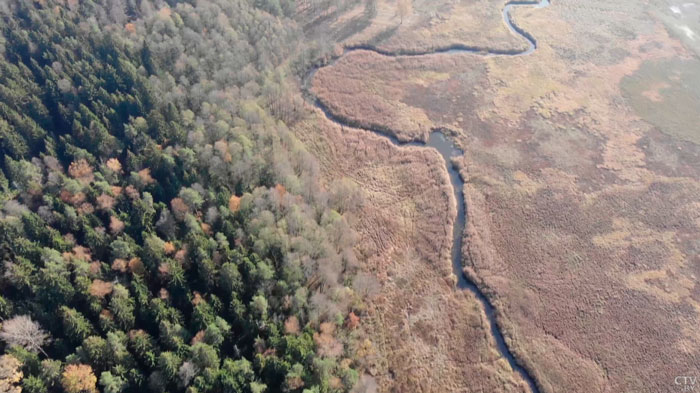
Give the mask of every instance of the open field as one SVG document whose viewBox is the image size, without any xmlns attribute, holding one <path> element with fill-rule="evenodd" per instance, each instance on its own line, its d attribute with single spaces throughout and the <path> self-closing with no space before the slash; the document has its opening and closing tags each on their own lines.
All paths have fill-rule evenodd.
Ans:
<svg viewBox="0 0 700 393">
<path fill-rule="evenodd" d="M 314 26 L 316 33 L 331 37 L 343 46 L 371 45 L 382 50 L 396 52 L 421 52 L 458 45 L 466 45 L 483 48 L 498 48 L 515 51 L 527 49 L 527 43 L 518 37 L 510 33 L 503 23 L 501 12 L 504 2 L 499 0 L 413 0 L 411 5 L 405 9 L 405 15 L 402 19 L 399 4 L 402 0 L 378 0 L 362 2 L 334 18 Z"/>
<path fill-rule="evenodd" d="M 455 290 L 449 257 L 451 242 L 451 227 L 456 211 L 443 160 L 435 151 L 417 148 L 397 148 L 385 139 L 364 131 L 336 126 L 317 112 L 316 116 L 298 126 L 295 132 L 320 161 L 323 179 L 327 182 L 346 180 L 356 184 L 364 202 L 359 210 L 351 215 L 352 226 L 361 236 L 359 252 L 365 272 L 376 279 L 376 286 L 366 314 L 361 316 L 361 325 L 371 344 L 361 350 L 370 373 L 375 376 L 381 391 L 408 392 L 524 392 L 523 380 L 513 374 L 507 362 L 500 358 L 486 326 L 486 315 L 470 293 Z"/>
<path fill-rule="evenodd" d="M 468 0 L 448 1 L 414 0 L 402 22 L 397 0 L 378 0 L 377 5 L 377 14 L 371 25 L 360 33 L 349 38 L 345 43 L 351 45 L 370 43 L 384 50 L 395 52 L 417 52 L 446 47 L 458 44 L 465 44 L 477 47 L 496 47 L 515 51 L 527 48 L 526 43 L 510 33 L 502 22 L 501 9 L 503 2 L 491 0 Z"/>
<path fill-rule="evenodd" d="M 529 57 L 483 57 L 471 55 L 439 55 L 414 58 L 390 58 L 358 50 L 319 72 L 312 88 L 332 111 L 360 125 L 385 128 L 402 140 L 423 139 L 432 127 L 450 127 L 465 152 L 461 165 L 469 216 L 465 246 L 467 273 L 483 287 L 501 313 L 500 320 L 514 353 L 526 364 L 544 392 L 674 392 L 674 376 L 700 374 L 700 335 L 698 331 L 700 304 L 700 151 L 697 115 L 699 66 L 691 45 L 682 40 L 658 17 L 666 2 L 648 3 L 562 0 L 545 9 L 518 9 L 513 13 L 518 24 L 538 39 L 538 50 Z"/>
<path fill-rule="evenodd" d="M 402 141 L 420 140 L 425 141 L 433 127 L 459 129 L 462 122 L 471 122 L 470 115 L 469 101 L 479 85 L 484 85 L 486 81 L 486 66 L 480 57 L 467 54 L 445 54 L 423 57 L 405 57 L 395 58 L 383 56 L 369 51 L 355 51 L 340 59 L 336 64 L 319 70 L 313 81 L 312 91 L 336 114 L 363 127 L 384 129 Z M 456 111 L 457 117 L 451 117 Z"/>
</svg>

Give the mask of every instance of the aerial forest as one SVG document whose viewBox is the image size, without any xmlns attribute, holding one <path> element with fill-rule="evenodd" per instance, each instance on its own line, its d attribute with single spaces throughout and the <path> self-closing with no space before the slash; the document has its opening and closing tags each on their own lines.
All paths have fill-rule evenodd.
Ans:
<svg viewBox="0 0 700 393">
<path fill-rule="evenodd" d="M 363 372 L 356 354 L 363 347 L 359 328 L 366 292 L 357 280 L 356 236 L 345 214 L 360 202 L 355 189 L 345 182 L 321 184 L 317 162 L 289 129 L 307 113 L 298 88 L 299 75 L 329 46 L 307 37 L 295 15 L 298 6 L 314 12 L 313 5 L 289 0 L 6 0 L 0 4 L 0 391 L 37 393 L 126 392 L 297 392 L 314 393 L 351 391 Z"/>
</svg>

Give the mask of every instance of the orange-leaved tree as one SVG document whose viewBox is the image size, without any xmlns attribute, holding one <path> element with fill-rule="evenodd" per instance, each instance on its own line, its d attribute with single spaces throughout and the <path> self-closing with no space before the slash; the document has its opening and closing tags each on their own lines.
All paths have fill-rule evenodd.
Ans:
<svg viewBox="0 0 700 393">
<path fill-rule="evenodd" d="M 96 387 L 97 378 L 94 374 L 92 369 L 89 365 L 79 364 L 71 364 L 66 367 L 62 375 L 61 383 L 64 389 L 68 393 L 97 393 L 98 391 Z"/>
</svg>

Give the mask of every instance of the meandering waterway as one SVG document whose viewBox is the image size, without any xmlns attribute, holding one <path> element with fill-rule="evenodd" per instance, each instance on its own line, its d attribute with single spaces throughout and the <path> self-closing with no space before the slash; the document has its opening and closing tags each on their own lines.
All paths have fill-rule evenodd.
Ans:
<svg viewBox="0 0 700 393">
<path fill-rule="evenodd" d="M 467 215 L 463 191 L 464 183 L 457 169 L 452 162 L 452 158 L 460 156 L 464 153 L 440 130 L 433 130 L 426 142 L 402 142 L 384 129 L 375 129 L 364 127 L 357 122 L 342 118 L 336 115 L 316 96 L 311 92 L 310 85 L 316 72 L 321 68 L 330 66 L 353 51 L 368 50 L 388 57 L 401 57 L 428 56 L 438 54 L 470 53 L 483 56 L 524 56 L 533 53 L 537 48 L 537 42 L 532 35 L 515 24 L 511 14 L 513 8 L 526 6 L 541 8 L 550 5 L 550 0 L 543 0 L 539 2 L 515 1 L 505 4 L 502 13 L 504 22 L 511 32 L 523 38 L 528 44 L 528 49 L 517 51 L 457 45 L 421 52 L 391 52 L 367 45 L 355 46 L 346 48 L 342 55 L 325 65 L 312 68 L 307 75 L 303 83 L 306 96 L 317 107 L 322 110 L 328 119 L 340 125 L 365 129 L 387 138 L 396 146 L 416 146 L 436 149 L 443 158 L 447 169 L 457 205 L 457 215 L 453 228 L 453 236 L 451 254 L 453 270 L 457 278 L 457 286 L 474 294 L 484 310 L 488 320 L 490 331 L 500 354 L 507 360 L 513 370 L 522 376 L 533 393 L 539 393 L 538 385 L 528 370 L 522 366 L 507 345 L 496 316 L 497 312 L 490 301 L 478 286 L 464 274 L 462 262 L 462 245 Z"/>
</svg>

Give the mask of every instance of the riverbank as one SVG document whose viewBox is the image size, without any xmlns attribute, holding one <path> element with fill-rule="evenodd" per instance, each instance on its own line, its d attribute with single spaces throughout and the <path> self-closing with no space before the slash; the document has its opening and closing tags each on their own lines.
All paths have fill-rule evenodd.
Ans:
<svg viewBox="0 0 700 393">
<path fill-rule="evenodd" d="M 500 354 L 528 385 L 531 392 L 539 392 L 537 384 L 529 372 L 521 365 L 508 347 L 496 319 L 496 312 L 490 301 L 478 287 L 464 273 L 462 262 L 462 240 L 464 233 L 466 218 L 463 190 L 464 184 L 457 169 L 451 162 L 453 157 L 462 153 L 448 138 L 443 132 L 433 129 L 426 139 L 425 130 L 422 137 L 407 138 L 395 130 L 399 129 L 378 123 L 367 122 L 359 119 L 353 120 L 344 115 L 339 115 L 320 98 L 314 88 L 314 78 L 320 70 L 332 66 L 346 56 L 356 51 L 368 51 L 385 57 L 398 58 L 431 56 L 437 54 L 460 54 L 464 53 L 482 56 L 518 56 L 532 54 L 536 48 L 536 42 L 532 35 L 519 27 L 514 23 L 510 14 L 513 7 L 530 6 L 541 8 L 549 5 L 549 0 L 543 0 L 539 2 L 513 2 L 506 4 L 502 12 L 504 22 L 510 31 L 528 43 L 526 50 L 509 50 L 473 47 L 460 44 L 423 52 L 406 52 L 392 53 L 372 46 L 362 45 L 345 49 L 343 55 L 322 66 L 309 71 L 303 82 L 307 97 L 329 120 L 343 126 L 364 128 L 377 134 L 386 137 L 396 146 L 410 146 L 422 148 L 432 148 L 438 151 L 443 158 L 456 201 L 457 213 L 452 230 L 451 260 L 458 288 L 470 291 L 481 305 L 488 320 L 488 328 Z"/>
</svg>

